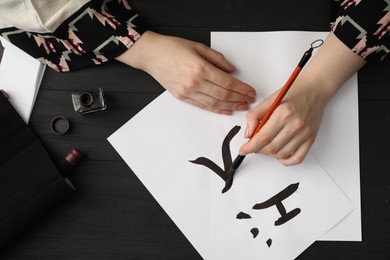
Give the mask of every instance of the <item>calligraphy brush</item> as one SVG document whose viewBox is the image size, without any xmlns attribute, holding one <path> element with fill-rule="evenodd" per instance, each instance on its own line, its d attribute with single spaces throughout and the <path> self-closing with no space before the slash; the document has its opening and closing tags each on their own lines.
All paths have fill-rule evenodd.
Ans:
<svg viewBox="0 0 390 260">
<path fill-rule="evenodd" d="M 318 39 L 312 43 L 310 48 L 305 52 L 297 66 L 281 90 L 276 98 L 271 105 L 267 112 L 261 120 L 259 124 L 251 136 L 249 140 L 255 135 L 259 132 L 259 130 L 263 127 L 277 107 L 278 107 L 282 100 L 302 69 L 312 55 L 313 49 L 321 46 L 324 40 Z M 225 186 L 222 191 L 223 194 L 230 189 L 232 185 L 233 181 L 233 177 L 236 171 L 243 161 L 246 155 L 238 155 L 233 162 L 227 173 L 227 177 L 225 181 Z"/>
</svg>

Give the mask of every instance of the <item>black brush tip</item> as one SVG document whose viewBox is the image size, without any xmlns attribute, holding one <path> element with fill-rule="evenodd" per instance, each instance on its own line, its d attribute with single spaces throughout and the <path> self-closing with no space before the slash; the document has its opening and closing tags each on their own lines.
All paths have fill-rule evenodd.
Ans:
<svg viewBox="0 0 390 260">
<path fill-rule="evenodd" d="M 224 193 L 228 191 L 232 186 L 233 182 L 233 177 L 236 170 L 232 167 L 230 167 L 229 171 L 227 173 L 227 177 L 225 181 L 225 186 L 222 191 L 222 193 Z"/>
<path fill-rule="evenodd" d="M 227 173 L 227 177 L 225 181 L 225 187 L 223 188 L 222 193 L 224 193 L 228 191 L 231 187 L 233 182 L 233 178 L 236 171 L 243 161 L 245 157 L 245 155 L 238 155 L 233 162 Z"/>
</svg>

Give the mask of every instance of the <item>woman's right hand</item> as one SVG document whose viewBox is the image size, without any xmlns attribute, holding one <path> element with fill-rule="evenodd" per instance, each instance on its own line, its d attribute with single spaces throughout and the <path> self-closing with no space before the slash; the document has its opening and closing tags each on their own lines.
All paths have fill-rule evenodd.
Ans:
<svg viewBox="0 0 390 260">
<path fill-rule="evenodd" d="M 313 144 L 317 135 L 325 108 L 329 101 L 350 77 L 360 69 L 365 63 L 363 59 L 354 53 L 346 46 L 332 33 L 330 33 L 322 46 L 302 71 L 280 104 L 260 131 L 252 137 L 250 141 L 243 145 L 240 149 L 239 153 L 243 155 L 255 152 L 265 154 L 276 158 L 285 165 L 294 165 L 302 162 Z M 278 93 L 274 93 L 273 95 L 266 99 L 257 106 L 247 113 L 247 127 L 246 137 L 249 138 L 253 133 L 259 122 L 268 109 Z"/>
<path fill-rule="evenodd" d="M 302 162 L 313 144 L 317 135 L 325 108 L 329 99 L 316 89 L 322 87 L 318 83 L 302 80 L 295 81 L 281 103 L 275 110 L 265 125 L 246 143 L 241 147 L 239 152 L 242 156 L 251 153 L 261 153 L 275 158 L 285 165 L 294 165 Z M 252 137 L 253 133 L 260 121 L 266 113 L 278 94 L 280 90 L 278 90 L 247 113 L 247 129 L 245 133 L 246 138 Z"/>
</svg>

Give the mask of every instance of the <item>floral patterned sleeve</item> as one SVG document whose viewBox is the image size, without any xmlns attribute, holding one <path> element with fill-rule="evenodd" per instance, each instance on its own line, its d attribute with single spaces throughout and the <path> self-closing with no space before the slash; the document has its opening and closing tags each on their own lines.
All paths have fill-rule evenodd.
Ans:
<svg viewBox="0 0 390 260">
<path fill-rule="evenodd" d="M 343 0 L 337 1 L 340 4 L 338 16 L 334 23 L 331 24 L 331 28 L 335 35 L 356 54 L 368 60 L 383 60 L 389 57 L 390 41 L 390 37 L 389 33 L 390 27 L 390 0 Z"/>
<path fill-rule="evenodd" d="M 90 1 L 67 19 L 57 28 L 53 32 L 47 33 L 41 33 L 29 32 L 13 27 L 1 29 L 0 34 L 5 38 L 28 53 L 35 58 L 46 64 L 51 68 L 59 72 L 66 72 L 94 65 L 101 64 L 120 55 L 133 45 L 141 36 L 142 33 L 146 30 L 137 14 L 130 6 L 126 0 L 107 0 L 103 1 Z"/>
</svg>

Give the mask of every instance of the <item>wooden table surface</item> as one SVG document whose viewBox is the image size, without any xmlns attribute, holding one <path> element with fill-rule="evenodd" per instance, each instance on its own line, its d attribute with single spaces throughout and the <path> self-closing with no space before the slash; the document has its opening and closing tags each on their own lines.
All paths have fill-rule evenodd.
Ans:
<svg viewBox="0 0 390 260">
<path fill-rule="evenodd" d="M 60 203 L 22 236 L 8 249 L 0 254 L 0 259 L 174 259 L 198 260 L 202 258 L 108 142 L 106 138 L 165 90 L 148 74 L 116 62 L 110 62 L 104 65 L 64 74 L 46 70 L 31 118 L 30 124 L 55 160 L 60 158 L 75 146 L 85 155 L 70 178 L 78 191 Z M 326 259 L 365 259 L 390 260 L 390 151 L 390 65 L 388 61 L 381 64 L 368 64 L 359 73 L 360 157 L 363 242 L 316 242 L 297 258 L 301 260 Z M 328 31 L 332 13 L 330 0 L 284 0 L 262 1 L 248 0 L 154 1 L 133 1 L 132 6 L 138 10 L 151 30 L 166 34 L 179 36 L 210 45 L 210 31 L 256 31 L 295 30 Z M 78 115 L 74 113 L 71 101 L 71 93 L 81 90 L 89 90 L 100 87 L 104 90 L 108 106 L 106 111 L 85 115 Z M 62 136 L 53 134 L 49 127 L 51 119 L 59 115 L 65 116 L 71 121 L 70 131 Z"/>
</svg>

